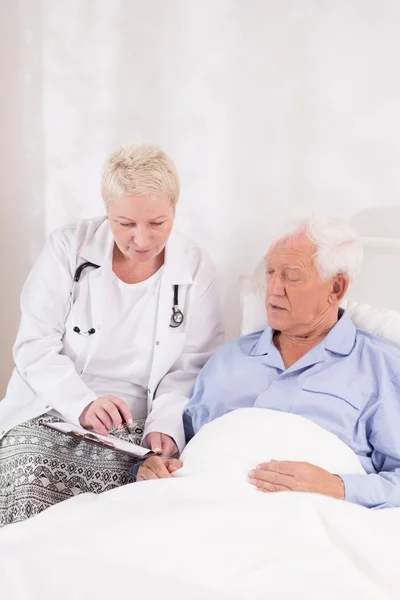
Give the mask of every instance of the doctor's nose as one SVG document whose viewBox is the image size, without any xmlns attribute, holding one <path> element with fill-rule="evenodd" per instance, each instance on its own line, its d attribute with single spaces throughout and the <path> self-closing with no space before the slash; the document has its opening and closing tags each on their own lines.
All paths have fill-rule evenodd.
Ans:
<svg viewBox="0 0 400 600">
<path fill-rule="evenodd" d="M 147 231 L 145 229 L 141 228 L 136 228 L 133 235 L 133 239 L 134 243 L 140 248 L 145 250 L 148 245 L 150 240 L 149 239 L 149 235 Z"/>
</svg>

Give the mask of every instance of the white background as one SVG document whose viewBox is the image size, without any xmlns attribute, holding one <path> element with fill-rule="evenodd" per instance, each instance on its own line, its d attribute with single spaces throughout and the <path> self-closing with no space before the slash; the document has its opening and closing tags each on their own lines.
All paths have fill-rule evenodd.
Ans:
<svg viewBox="0 0 400 600">
<path fill-rule="evenodd" d="M 106 155 L 123 142 L 148 141 L 159 143 L 175 160 L 181 177 L 182 189 L 177 226 L 200 242 L 212 255 L 220 271 L 228 337 L 236 334 L 239 324 L 238 275 L 250 273 L 265 247 L 270 222 L 291 208 L 306 204 L 331 212 L 349 216 L 368 208 L 400 205 L 400 4 L 399 0 L 107 0 L 0 0 L 1 93 L 0 98 L 0 171 L 2 183 L 1 222 L 2 292 L 1 305 L 2 333 L 0 386 L 3 391 L 11 369 L 11 348 L 19 318 L 18 297 L 22 283 L 48 232 L 64 223 L 103 212 L 99 189 L 100 171 Z"/>
</svg>

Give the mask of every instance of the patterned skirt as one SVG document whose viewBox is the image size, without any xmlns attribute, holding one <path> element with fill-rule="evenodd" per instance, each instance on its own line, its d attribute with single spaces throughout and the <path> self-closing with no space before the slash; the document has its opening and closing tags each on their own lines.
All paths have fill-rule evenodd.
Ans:
<svg viewBox="0 0 400 600">
<path fill-rule="evenodd" d="M 129 470 L 137 462 L 133 457 L 111 450 L 99 447 L 84 441 L 78 441 L 65 435 L 40 425 L 40 422 L 60 422 L 60 418 L 47 414 L 17 426 L 8 432 L 0 442 L 0 526 L 22 521 L 41 512 L 52 505 L 77 495 L 88 492 L 100 493 L 134 481 Z M 139 444 L 143 433 L 144 421 L 136 421 L 127 429 L 111 431 L 113 435 Z"/>
</svg>

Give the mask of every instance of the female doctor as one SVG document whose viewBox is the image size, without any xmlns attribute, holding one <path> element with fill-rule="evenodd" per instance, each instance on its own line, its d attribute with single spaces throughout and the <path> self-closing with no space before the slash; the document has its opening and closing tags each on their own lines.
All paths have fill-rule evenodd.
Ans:
<svg viewBox="0 0 400 600">
<path fill-rule="evenodd" d="M 222 341 L 223 333 L 214 269 L 210 259 L 195 243 L 172 229 L 179 192 L 179 181 L 172 161 L 154 145 L 131 145 L 122 147 L 110 156 L 103 171 L 102 190 L 107 216 L 63 227 L 53 233 L 26 282 L 21 295 L 22 317 L 14 349 L 15 368 L 4 399 L 0 404 L 0 525 L 23 520 L 58 502 L 83 492 L 99 493 L 134 480 L 129 473 L 133 458 L 70 438 L 39 424 L 60 421 L 71 422 L 101 434 L 129 435 L 163 456 L 176 456 L 184 446 L 182 419 L 183 408 L 191 394 L 197 374 Z"/>
</svg>

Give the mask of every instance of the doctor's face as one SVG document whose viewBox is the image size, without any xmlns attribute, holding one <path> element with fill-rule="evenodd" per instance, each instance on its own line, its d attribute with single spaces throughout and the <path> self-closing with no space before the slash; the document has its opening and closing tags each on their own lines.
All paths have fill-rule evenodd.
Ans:
<svg viewBox="0 0 400 600">
<path fill-rule="evenodd" d="M 174 222 L 175 212 L 170 199 L 166 193 L 160 192 L 140 195 L 136 194 L 127 194 L 117 199 L 109 206 L 107 214 L 111 229 L 116 245 L 125 257 L 143 263 L 153 259 L 162 252 L 166 244 Z"/>
</svg>

